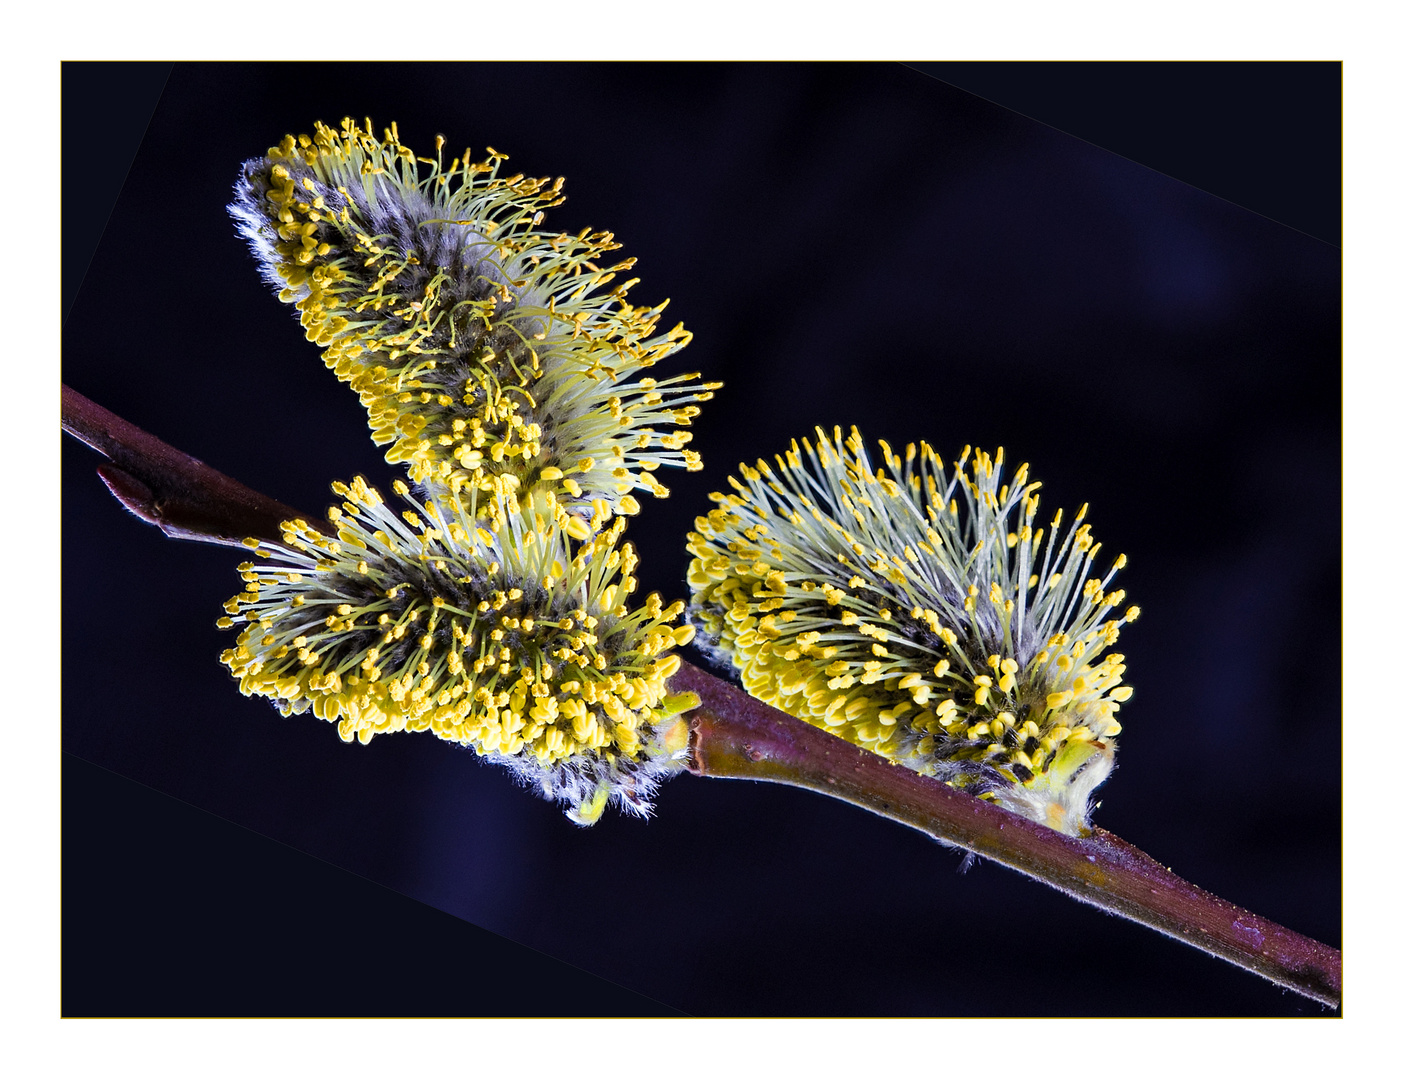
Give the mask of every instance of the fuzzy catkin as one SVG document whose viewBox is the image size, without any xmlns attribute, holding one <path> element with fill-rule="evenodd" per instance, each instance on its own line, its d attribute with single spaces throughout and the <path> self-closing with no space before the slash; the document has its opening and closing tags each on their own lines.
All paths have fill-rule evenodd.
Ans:
<svg viewBox="0 0 1404 1080">
<path fill-rule="evenodd" d="M 880 442 L 886 469 L 874 467 L 856 429 L 845 439 L 837 429 L 794 444 L 771 465 L 744 466 L 689 536 L 693 618 L 706 645 L 736 668 L 747 691 L 772 705 L 896 761 L 1072 834 L 1087 830 L 1090 793 L 1112 769 L 1119 706 L 1128 696 L 1121 654 L 1102 655 L 1140 610 L 1114 615 L 1125 594 L 1108 589 L 1125 556 L 1102 579 L 1089 576 L 1099 550 L 1081 513 L 1063 536 L 1061 510 L 1046 531 L 1034 527 L 1039 487 L 1023 465 L 1003 484 L 1001 456 L 966 449 L 950 474 L 928 445 L 908 446 L 903 461 Z"/>
<path fill-rule="evenodd" d="M 616 281 L 635 261 L 609 262 L 620 245 L 609 232 L 554 233 L 540 227 L 546 211 L 562 202 L 561 181 L 504 174 L 505 155 L 488 148 L 486 160 L 473 163 L 468 152 L 445 165 L 441 136 L 433 158 L 418 157 L 400 142 L 394 125 L 379 139 L 348 118 L 336 130 L 318 122 L 312 135 L 290 136 L 243 167 L 230 211 L 281 299 L 296 306 L 309 339 L 323 348 L 324 363 L 357 392 L 367 411 L 374 441 L 419 484 L 437 491 L 471 485 L 486 493 L 479 508 L 499 517 L 504 496 L 548 490 L 587 519 L 601 502 L 612 515 L 638 513 L 637 491 L 667 495 L 653 473 L 664 465 L 701 468 L 685 429 L 718 384 L 698 382 L 696 373 L 658 379 L 640 374 L 686 345 L 692 336 L 679 324 L 663 334 L 656 328 L 665 305 L 641 308 L 626 301 L 634 280 Z"/>
<path fill-rule="evenodd" d="M 224 625 L 246 624 L 235 646 L 221 656 L 246 693 L 270 697 L 285 714 L 308 712 L 335 724 L 345 741 L 398 731 L 427 731 L 490 757 L 569 804 L 576 818 L 596 816 L 608 795 L 642 813 L 658 778 L 678 769 L 686 736 L 669 722 L 680 702 L 669 697 L 666 681 L 679 665 L 671 650 L 692 637 L 692 629 L 670 627 L 682 612 L 681 602 L 665 608 L 655 594 L 631 610 L 636 556 L 620 539 L 622 522 L 577 545 L 545 514 L 529 523 L 513 504 L 505 537 L 470 526 L 473 517 L 457 498 L 418 501 L 397 481 L 398 494 L 412 506 L 398 519 L 360 478 L 335 488 L 344 501 L 330 511 L 338 533 L 328 538 L 301 521 L 289 522 L 280 544 L 251 542 L 261 562 L 240 565 L 246 589 L 227 604 Z"/>
</svg>

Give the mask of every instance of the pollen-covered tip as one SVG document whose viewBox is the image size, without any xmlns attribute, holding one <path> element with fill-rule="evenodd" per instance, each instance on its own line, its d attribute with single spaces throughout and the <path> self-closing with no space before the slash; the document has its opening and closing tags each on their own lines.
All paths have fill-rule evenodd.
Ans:
<svg viewBox="0 0 1404 1080">
<path fill-rule="evenodd" d="M 1121 654 L 1105 653 L 1139 609 L 1114 614 L 1124 594 L 1106 592 L 1124 556 L 1100 579 L 1088 580 L 1097 549 L 1079 512 L 1074 533 L 1060 535 L 1061 513 L 1046 530 L 1033 528 L 1039 497 L 1024 465 L 1002 483 L 1003 459 L 966 446 L 951 472 L 925 442 L 899 459 L 884 442 L 876 469 L 858 432 L 835 429 L 792 444 L 789 452 L 741 471 L 689 537 L 692 620 L 702 645 L 733 664 L 750 694 L 890 759 L 1071 834 L 1087 831 L 1091 791 L 1111 772 L 1120 704 L 1129 697 Z"/>
</svg>

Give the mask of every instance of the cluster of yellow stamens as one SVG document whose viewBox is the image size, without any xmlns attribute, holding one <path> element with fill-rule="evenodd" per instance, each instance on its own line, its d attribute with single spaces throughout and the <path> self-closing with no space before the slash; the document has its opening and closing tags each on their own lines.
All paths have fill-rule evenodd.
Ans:
<svg viewBox="0 0 1404 1080">
<path fill-rule="evenodd" d="M 742 479 L 728 478 L 735 494 L 713 494 L 717 506 L 688 534 L 694 609 L 706 642 L 736 666 L 746 690 L 770 704 L 892 759 L 1073 834 L 1086 830 L 1089 794 L 1111 769 L 1119 705 L 1129 697 L 1121 654 L 1103 654 L 1139 609 L 1114 615 L 1125 595 L 1108 587 L 1126 559 L 1121 555 L 1102 579 L 1089 576 L 1100 546 L 1093 542 L 1082 508 L 1063 537 L 1060 510 L 1045 531 L 1032 525 L 1040 501 L 1025 465 L 1001 485 L 1002 458 L 966 448 L 950 475 L 931 447 L 908 445 L 902 460 L 880 442 L 885 467 L 874 471 L 856 428 L 846 440 L 836 428 L 831 439 L 822 429 L 768 463 L 740 467 Z"/>
<path fill-rule="evenodd" d="M 666 722 L 679 703 L 668 699 L 665 681 L 679 666 L 670 650 L 692 638 L 692 627 L 669 627 L 684 610 L 680 602 L 664 608 L 656 594 L 630 611 L 636 557 L 629 544 L 618 545 L 622 521 L 575 545 L 550 514 L 527 514 L 515 503 L 500 536 L 474 526 L 473 508 L 452 495 L 417 501 L 399 480 L 396 492 L 412 506 L 398 519 L 359 477 L 350 485 L 333 485 L 344 502 L 329 512 L 338 533 L 326 537 L 301 520 L 288 523 L 280 545 L 248 540 L 261 561 L 240 566 L 246 589 L 227 603 L 222 626 L 246 623 L 236 645 L 221 657 L 239 679 L 242 692 L 274 698 L 285 714 L 307 711 L 334 723 L 345 741 L 396 731 L 428 731 L 546 780 L 547 793 L 568 802 L 577 820 L 594 820 L 611 793 L 642 809 L 656 781 L 655 761 L 671 762 L 686 745 L 686 727 Z"/>
<path fill-rule="evenodd" d="M 539 228 L 546 210 L 563 202 L 562 180 L 504 174 L 506 156 L 488 147 L 486 159 L 474 163 L 468 150 L 445 166 L 441 136 L 433 158 L 419 157 L 400 143 L 394 124 L 378 139 L 349 118 L 336 130 L 317 122 L 312 135 L 288 136 L 264 157 L 246 162 L 231 210 L 282 299 L 298 308 L 308 338 L 323 348 L 325 363 L 357 391 L 369 414 L 373 440 L 425 488 L 458 492 L 465 484 L 487 493 L 479 507 L 499 511 L 505 496 L 549 490 L 570 506 L 603 501 L 612 515 L 638 513 L 634 491 L 668 494 L 653 474 L 661 465 L 701 468 L 686 428 L 719 383 L 698 383 L 696 373 L 661 379 L 634 377 L 687 344 L 691 336 L 680 324 L 663 334 L 656 329 L 664 307 L 633 307 L 625 298 L 637 278 L 611 285 L 635 260 L 606 264 L 620 246 L 609 232 L 552 233 Z"/>
</svg>

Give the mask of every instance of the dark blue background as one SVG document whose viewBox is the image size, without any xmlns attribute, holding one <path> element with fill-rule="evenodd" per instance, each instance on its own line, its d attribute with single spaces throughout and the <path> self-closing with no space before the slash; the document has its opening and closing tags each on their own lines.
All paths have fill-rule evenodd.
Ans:
<svg viewBox="0 0 1404 1080">
<path fill-rule="evenodd" d="M 329 481 L 361 473 L 384 488 L 395 474 L 369 443 L 361 408 L 261 281 L 223 210 L 239 161 L 314 121 L 369 114 L 415 147 L 495 145 L 528 174 L 565 174 L 569 200 L 547 224 L 611 228 L 639 260 L 638 303 L 668 298 L 697 339 L 674 366 L 727 382 L 695 426 L 707 471 L 670 477 L 671 499 L 648 501 L 634 528 L 644 589 L 683 596 L 684 533 L 737 462 L 771 454 L 815 424 L 857 423 L 871 441 L 926 439 L 948 455 L 970 441 L 1031 463 L 1049 508 L 1090 502 L 1094 535 L 1131 558 L 1121 582 L 1145 614 L 1121 639 L 1135 693 L 1098 820 L 1208 890 L 1334 945 L 1340 942 L 1340 249 L 898 65 L 175 66 L 83 281 L 84 245 L 103 225 L 81 209 L 85 171 L 121 170 L 120 126 L 142 127 L 129 72 L 65 66 L 65 382 L 121 415 L 269 495 L 315 511 L 329 503 Z M 652 822 L 608 817 L 584 831 L 470 755 L 423 736 L 344 747 L 329 726 L 242 698 L 216 658 L 230 637 L 213 628 L 222 601 L 237 590 L 237 551 L 170 542 L 124 513 L 92 474 L 93 454 L 64 441 L 64 749 L 78 759 L 65 768 L 64 1012 L 327 1013 L 1113 1014 L 1320 1014 L 1320 1009 L 1235 969 L 986 863 L 958 876 L 959 856 L 910 831 L 806 792 L 684 777 L 664 787 Z M 100 773 L 98 764 L 553 957 L 517 949 L 392 895 Z M 1339 67 L 1307 65 L 1243 72 L 1260 97 L 1264 79 L 1337 115 Z M 1226 67 L 1166 92 L 1189 107 L 1224 97 Z M 1334 217 L 1318 200 L 1296 223 L 1326 235 Z M 1118 67 L 1074 69 L 1116 96 Z M 1059 66 L 1028 66 L 1021 85 L 1058 84 Z M 1332 171 L 1302 150 L 1304 186 Z"/>
</svg>

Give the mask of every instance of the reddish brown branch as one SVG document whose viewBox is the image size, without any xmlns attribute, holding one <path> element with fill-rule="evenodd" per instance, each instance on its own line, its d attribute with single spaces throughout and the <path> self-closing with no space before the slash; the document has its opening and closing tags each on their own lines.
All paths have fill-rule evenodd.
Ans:
<svg viewBox="0 0 1404 1080">
<path fill-rule="evenodd" d="M 1125 841 L 1100 829 L 1085 839 L 1071 838 L 901 767 L 768 706 L 726 682 L 685 663 L 669 683 L 673 691 L 694 691 L 702 701 L 692 718 L 691 771 L 700 776 L 762 780 L 807 788 L 851 803 L 1034 877 L 1076 898 L 1158 930 L 1327 1005 L 1339 1008 L 1341 997 L 1341 953 L 1226 902 L 1183 880 Z M 112 460 L 97 470 L 115 497 L 138 516 L 174 537 L 241 546 L 244 537 L 278 540 L 282 522 L 299 516 L 324 533 L 334 532 L 328 523 L 265 497 L 153 437 L 64 386 L 63 428 Z"/>
<path fill-rule="evenodd" d="M 97 472 L 117 500 L 143 520 L 158 527 L 169 537 L 240 546 L 245 537 L 274 540 L 282 536 L 281 522 L 299 517 L 327 535 L 335 535 L 331 526 L 318 517 L 309 516 L 253 490 L 123 420 L 65 385 L 62 389 L 62 428 L 109 459 L 112 464 L 99 466 Z"/>
<path fill-rule="evenodd" d="M 693 714 L 691 771 L 700 776 L 762 780 L 807 788 L 855 804 L 1038 879 L 1078 899 L 1153 928 L 1328 1005 L 1339 1008 L 1341 991 L 1341 953 L 1220 899 L 1182 879 L 1133 846 L 1101 828 L 1085 839 L 1072 838 L 892 763 L 762 703 L 728 683 L 685 663 L 670 681 L 670 689 L 694 691 L 703 703 Z"/>
</svg>

